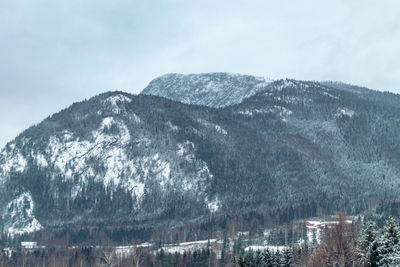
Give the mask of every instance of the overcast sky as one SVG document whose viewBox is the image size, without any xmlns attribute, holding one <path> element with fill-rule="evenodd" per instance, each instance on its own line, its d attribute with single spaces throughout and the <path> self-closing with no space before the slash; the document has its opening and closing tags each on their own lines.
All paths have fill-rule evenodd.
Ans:
<svg viewBox="0 0 400 267">
<path fill-rule="evenodd" d="M 329 1 L 313 0 L 300 1 L 252 0 L 203 0 L 199 1 L 153 0 L 0 0 L 0 146 L 11 140 L 24 129 L 72 103 L 109 90 L 121 90 L 137 94 L 155 77 L 169 72 L 188 73 L 223 71 L 258 75 L 274 79 L 287 77 L 291 78 L 315 80 L 339 80 L 376 89 L 400 92 L 400 1 L 344 0 Z"/>
</svg>

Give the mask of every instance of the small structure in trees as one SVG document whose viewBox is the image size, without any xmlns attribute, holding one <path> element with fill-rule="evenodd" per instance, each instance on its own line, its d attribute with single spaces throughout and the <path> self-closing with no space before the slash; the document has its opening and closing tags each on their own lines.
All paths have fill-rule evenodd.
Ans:
<svg viewBox="0 0 400 267">
<path fill-rule="evenodd" d="M 39 248 L 37 244 L 37 242 L 21 242 L 21 248 L 24 249 L 29 250 Z"/>
</svg>

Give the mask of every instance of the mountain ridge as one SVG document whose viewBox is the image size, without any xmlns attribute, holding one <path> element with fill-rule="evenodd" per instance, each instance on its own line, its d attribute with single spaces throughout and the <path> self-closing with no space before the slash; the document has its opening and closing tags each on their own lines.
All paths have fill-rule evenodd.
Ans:
<svg viewBox="0 0 400 267">
<path fill-rule="evenodd" d="M 171 73 L 163 75 L 152 80 L 147 87 L 142 90 L 141 94 L 148 94 L 161 96 L 188 104 L 194 104 L 215 107 L 222 107 L 237 103 L 261 90 L 273 80 L 248 75 L 220 72 L 214 73 L 190 74 L 183 74 Z"/>
<path fill-rule="evenodd" d="M 235 84 L 227 88 L 250 88 L 252 95 L 240 102 L 224 106 L 216 102 L 206 102 L 218 108 L 176 102 L 163 97 L 142 94 L 133 95 L 119 91 L 104 93 L 87 100 L 76 103 L 26 130 L 5 146 L 0 155 L 0 206 L 2 213 L 0 224 L 3 231 L 13 235 L 66 225 L 75 227 L 107 225 L 112 228 L 118 221 L 127 226 L 182 225 L 230 216 L 241 216 L 249 212 L 261 212 L 267 221 L 288 220 L 343 210 L 353 214 L 372 209 L 387 198 L 395 200 L 398 193 L 400 169 L 398 126 L 392 122 L 399 119 L 399 108 L 385 105 L 387 100 L 396 103 L 397 98 L 381 97 L 384 93 L 371 93 L 367 97 L 319 83 L 289 79 L 272 81 L 254 93 L 254 77 L 247 86 Z M 236 83 L 235 78 L 223 81 Z"/>
</svg>

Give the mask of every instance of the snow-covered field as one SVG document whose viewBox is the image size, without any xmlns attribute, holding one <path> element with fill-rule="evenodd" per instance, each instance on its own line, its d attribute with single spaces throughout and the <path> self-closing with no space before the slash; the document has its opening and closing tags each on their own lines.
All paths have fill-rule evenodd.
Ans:
<svg viewBox="0 0 400 267">
<path fill-rule="evenodd" d="M 217 239 L 212 239 L 208 240 L 202 240 L 189 242 L 185 242 L 177 244 L 167 244 L 161 247 L 158 251 L 161 251 L 161 249 L 168 253 L 177 253 L 175 252 L 182 254 L 185 252 L 199 250 L 206 249 L 210 244 L 210 247 L 215 245 L 218 244 Z"/>
<path fill-rule="evenodd" d="M 285 251 L 283 250 L 290 248 L 287 246 L 275 246 L 267 245 L 263 246 L 257 245 L 250 245 L 252 246 L 248 246 L 243 250 L 248 251 L 259 251 L 268 250 L 276 252 L 277 251 Z"/>
</svg>

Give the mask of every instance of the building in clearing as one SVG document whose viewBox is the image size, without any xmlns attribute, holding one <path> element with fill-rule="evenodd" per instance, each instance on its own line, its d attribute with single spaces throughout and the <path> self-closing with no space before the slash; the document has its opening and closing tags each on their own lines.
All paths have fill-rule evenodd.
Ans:
<svg viewBox="0 0 400 267">
<path fill-rule="evenodd" d="M 339 224 L 340 220 L 337 216 L 332 216 L 334 217 L 329 217 L 324 220 L 315 220 L 311 221 L 311 220 L 305 222 L 306 227 L 307 231 L 307 236 L 308 242 L 312 242 L 317 241 L 315 242 L 320 243 L 321 234 L 322 232 L 325 228 L 329 228 L 335 225 Z M 357 218 L 350 216 L 344 216 L 342 219 L 345 224 L 352 224 L 352 222 Z"/>
<path fill-rule="evenodd" d="M 21 248 L 24 249 L 34 249 L 38 248 L 37 243 L 38 242 L 21 242 Z"/>
</svg>

